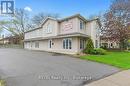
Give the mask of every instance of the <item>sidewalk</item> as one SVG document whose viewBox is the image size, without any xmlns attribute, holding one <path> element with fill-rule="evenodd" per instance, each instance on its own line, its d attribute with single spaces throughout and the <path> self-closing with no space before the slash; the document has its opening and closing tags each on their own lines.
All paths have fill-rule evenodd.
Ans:
<svg viewBox="0 0 130 86">
<path fill-rule="evenodd" d="M 103 79 L 101 79 L 97 81 L 91 83 L 87 85 L 84 86 L 130 86 L 130 70 L 126 70 L 121 72 L 120 72 L 110 76 Z"/>
</svg>

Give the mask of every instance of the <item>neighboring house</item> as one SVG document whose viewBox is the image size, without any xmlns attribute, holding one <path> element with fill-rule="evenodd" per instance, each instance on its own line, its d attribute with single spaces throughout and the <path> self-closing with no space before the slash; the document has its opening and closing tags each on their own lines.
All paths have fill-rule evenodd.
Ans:
<svg viewBox="0 0 130 86">
<path fill-rule="evenodd" d="M 4 44 L 3 43 L 2 39 L 4 38 L 0 37 L 0 44 Z"/>
<path fill-rule="evenodd" d="M 52 18 L 49 17 L 44 20 L 40 26 L 36 28 L 25 33 L 25 37 L 24 41 L 25 41 L 24 45 L 25 49 L 36 50 L 41 50 L 45 51 L 54 52 L 70 54 L 75 54 L 79 53 L 84 49 L 86 45 L 86 41 L 88 38 L 89 36 L 93 41 L 95 49 L 100 47 L 100 38 L 99 33 L 100 23 L 98 19 L 88 20 L 87 20 L 82 16 L 79 14 L 77 14 L 72 16 L 59 20 Z"/>
<path fill-rule="evenodd" d="M 10 37 L 5 37 L 0 39 L 0 43 L 1 45 L 8 44 L 20 44 L 20 43 L 22 39 L 18 36 L 8 36 Z"/>
<path fill-rule="evenodd" d="M 120 48 L 119 44 L 120 43 L 114 40 L 110 40 L 110 38 L 102 37 L 101 35 L 100 39 L 101 41 L 101 45 L 100 46 L 104 48 L 113 49 L 119 49 Z"/>
</svg>

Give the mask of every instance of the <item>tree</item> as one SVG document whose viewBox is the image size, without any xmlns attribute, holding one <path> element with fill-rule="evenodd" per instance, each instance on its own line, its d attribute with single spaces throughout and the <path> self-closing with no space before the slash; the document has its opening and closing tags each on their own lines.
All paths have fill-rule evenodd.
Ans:
<svg viewBox="0 0 130 86">
<path fill-rule="evenodd" d="M 5 29 L 12 33 L 14 35 L 16 35 L 22 37 L 23 40 L 24 38 L 24 33 L 29 30 L 32 29 L 34 29 L 37 24 L 38 26 L 41 22 L 43 20 L 47 17 L 49 17 L 58 18 L 59 16 L 58 14 L 44 13 L 40 13 L 36 15 L 32 18 L 32 22 L 30 18 L 29 19 L 29 14 L 26 10 L 22 9 L 16 9 L 15 12 L 15 14 L 10 16 L 11 17 L 5 20 L 0 21 L 0 30 Z"/>
<path fill-rule="evenodd" d="M 130 34 L 130 29 L 128 27 L 130 23 L 130 0 L 114 0 L 110 7 L 110 9 L 104 14 L 104 18 L 102 32 L 103 38 L 104 36 L 106 40 L 111 40 L 117 42 L 119 42 L 120 48 L 121 49 L 127 48 L 126 47 L 126 42 L 128 41 Z"/>
<path fill-rule="evenodd" d="M 23 39 L 24 39 L 24 33 L 30 29 L 31 29 L 32 24 L 31 26 L 30 21 L 30 20 L 28 16 L 28 12 L 23 9 L 16 9 L 15 12 L 15 14 L 10 16 L 11 17 L 5 20 L 1 21 L 0 20 L 1 26 L 1 28 L 4 29 L 8 30 L 10 32 L 14 35 L 18 35 L 19 36 Z"/>
<path fill-rule="evenodd" d="M 14 28 L 9 30 L 11 30 L 11 31 L 19 35 L 23 36 L 25 32 L 29 30 L 30 28 L 31 30 L 31 26 L 29 22 L 30 22 L 29 19 L 29 17 L 28 12 L 23 9 L 16 9 L 14 17 L 12 20 L 12 25 Z"/>
<path fill-rule="evenodd" d="M 2 33 L 3 29 L 3 27 L 2 26 L 7 23 L 4 21 L 0 21 L 0 33 Z"/>
<path fill-rule="evenodd" d="M 42 13 L 39 13 L 34 16 L 33 15 L 32 22 L 34 25 L 39 25 L 46 17 L 59 18 L 59 15 L 58 14 L 46 13 L 40 12 Z"/>
<path fill-rule="evenodd" d="M 90 37 L 87 41 L 86 45 L 85 52 L 90 54 L 94 49 L 94 46 L 91 38 Z"/>
</svg>

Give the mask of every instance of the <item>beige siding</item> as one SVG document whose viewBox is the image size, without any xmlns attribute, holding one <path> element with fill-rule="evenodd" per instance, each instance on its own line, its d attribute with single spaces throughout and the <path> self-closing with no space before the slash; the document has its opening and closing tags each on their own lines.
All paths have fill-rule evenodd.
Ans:
<svg viewBox="0 0 130 86">
<path fill-rule="evenodd" d="M 70 54 L 75 54 L 79 52 L 78 38 L 77 37 L 73 37 L 72 40 L 72 49 L 63 49 L 63 39 L 65 38 L 55 39 L 50 39 L 53 41 L 51 42 L 55 44 L 51 46 L 53 47 L 51 48 L 49 48 L 49 40 L 47 40 L 39 41 L 39 48 L 35 48 L 35 42 L 36 41 L 32 42 L 32 48 L 31 46 L 31 42 L 27 42 L 25 46 L 25 49 L 38 50 L 48 51 L 51 52 L 56 52 Z"/>
<path fill-rule="evenodd" d="M 77 26 L 78 22 L 78 18 L 74 18 L 61 22 L 59 28 L 60 26 L 60 31 L 59 29 L 60 34 L 66 34 L 71 33 L 78 32 L 78 24 Z M 71 27 L 73 28 L 70 28 Z"/>
<path fill-rule="evenodd" d="M 87 35 L 86 32 L 86 25 L 85 21 L 79 18 L 78 19 L 77 25 L 78 31 L 79 32 Z M 83 21 L 85 26 L 84 29 L 80 29 L 80 21 Z"/>
<path fill-rule="evenodd" d="M 58 33 L 58 28 L 59 30 L 58 26 L 58 22 L 54 20 L 49 19 L 42 27 L 42 28 L 36 30 L 26 33 L 25 34 L 25 39 L 35 38 L 39 37 L 43 37 L 56 36 Z M 50 26 L 51 32 L 49 33 L 47 33 L 48 24 Z"/>
<path fill-rule="evenodd" d="M 56 36 L 60 34 L 69 34 L 77 32 L 78 33 L 82 33 L 87 35 L 90 36 L 93 41 L 94 45 L 95 48 L 96 46 L 96 41 L 95 43 L 96 39 L 98 42 L 98 46 L 99 48 L 100 40 L 98 30 L 99 29 L 99 25 L 96 20 L 89 22 L 83 22 L 85 23 L 85 27 L 84 29 L 80 29 L 80 21 L 85 21 L 83 20 L 78 17 L 74 17 L 72 18 L 71 18 L 67 20 L 60 22 L 56 20 L 50 19 L 49 19 L 45 22 L 44 23 L 42 26 L 42 28 L 26 33 L 25 34 L 25 39 L 29 39 L 33 38 L 44 37 Z M 35 45 L 35 41 L 27 42 L 25 42 L 25 48 L 28 49 L 37 50 L 41 50 L 53 52 L 65 53 L 70 54 L 74 54 L 78 53 L 82 51 L 80 48 L 80 37 L 73 37 L 72 40 L 72 49 L 63 49 L 63 38 L 55 39 L 51 39 L 54 44 L 50 50 L 49 46 L 48 41 L 50 39 L 46 40 L 39 41 L 39 48 L 36 48 Z M 50 28 L 49 33 L 48 31 L 48 27 Z"/>
<path fill-rule="evenodd" d="M 42 29 L 38 29 L 27 33 L 25 33 L 25 39 L 36 38 L 38 37 L 42 37 Z"/>
<path fill-rule="evenodd" d="M 58 28 L 59 30 L 58 26 L 58 22 L 54 20 L 49 19 L 43 26 L 42 29 L 42 37 L 46 37 L 59 35 L 58 34 Z M 47 28 L 49 24 L 51 31 L 50 33 L 47 33 Z"/>
<path fill-rule="evenodd" d="M 100 35 L 99 30 L 100 28 L 98 23 L 97 25 L 97 21 L 92 21 L 86 24 L 86 34 L 88 34 L 91 38 L 93 41 L 95 49 L 96 47 L 96 42 L 95 42 L 97 39 L 98 43 L 97 45 L 99 49 L 100 45 Z"/>
</svg>

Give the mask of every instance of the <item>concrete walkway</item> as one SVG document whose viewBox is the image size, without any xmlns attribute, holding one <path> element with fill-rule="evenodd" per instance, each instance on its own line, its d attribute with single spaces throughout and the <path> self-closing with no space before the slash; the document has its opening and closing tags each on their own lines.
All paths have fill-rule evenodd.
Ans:
<svg viewBox="0 0 130 86">
<path fill-rule="evenodd" d="M 130 86 L 130 70 L 126 70 L 121 72 L 120 72 L 105 78 L 91 83 L 92 84 L 84 85 L 87 86 Z"/>
</svg>

